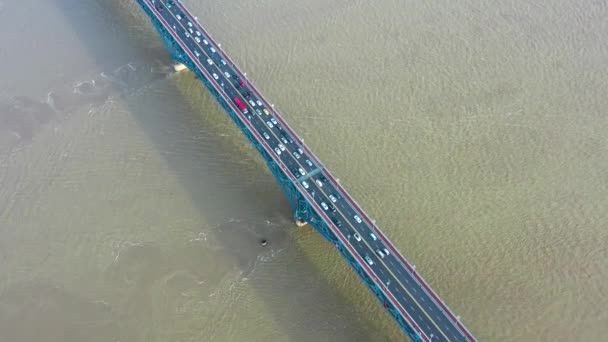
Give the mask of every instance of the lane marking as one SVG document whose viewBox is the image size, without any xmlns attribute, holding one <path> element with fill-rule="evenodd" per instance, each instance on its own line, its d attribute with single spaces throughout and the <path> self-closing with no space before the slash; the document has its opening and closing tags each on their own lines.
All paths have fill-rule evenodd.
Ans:
<svg viewBox="0 0 608 342">
<path fill-rule="evenodd" d="M 420 304 L 416 298 L 411 294 L 407 288 L 396 275 L 392 272 L 391 268 L 387 265 L 385 259 L 378 257 L 377 259 L 383 264 L 386 269 L 408 294 L 412 300 L 420 309 L 441 334 L 445 337 L 447 341 L 451 341 L 446 335 L 446 334 Z M 347 219 L 347 224 L 351 227 L 357 232 L 361 235 L 363 234 L 351 221 Z M 375 253 L 373 248 L 362 235 L 362 240 L 367 246 L 369 250 L 372 254 Z M 318 189 L 327 197 L 324 186 Z M 339 208 L 338 210 L 345 219 L 346 217 Z M 417 292 L 415 287 L 412 288 L 415 293 Z M 376 270 L 372 269 L 374 272 L 378 272 Z M 372 233 L 375 231 L 371 229 Z"/>
<path fill-rule="evenodd" d="M 250 108 L 251 110 L 251 115 L 255 115 L 257 116 L 254 109 L 247 100 L 244 99 L 246 98 L 243 98 L 238 89 L 230 81 L 226 79 L 226 80 L 230 85 L 233 90 L 240 96 L 237 97 L 241 98 L 246 105 L 246 107 Z M 199 43 L 195 41 L 197 40 L 192 39 L 192 43 L 200 48 L 202 48 L 203 53 L 209 58 L 212 57 L 205 51 L 204 47 Z M 175 18 L 177 23 L 184 29 L 187 30 L 187 28 L 183 25 L 182 21 L 176 18 L 174 13 L 171 12 L 170 9 L 168 9 L 169 13 Z M 350 226 L 354 228 L 355 230 L 356 231 L 360 231 L 353 226 L 353 225 L 341 211 L 340 213 L 344 219 L 346 219 Z M 271 134 L 276 138 L 278 142 L 282 141 L 278 138 L 277 134 L 271 129 L 269 129 Z M 299 162 L 296 158 L 291 155 L 290 156 L 291 160 L 300 165 L 301 166 L 305 166 Z M 223 75 L 223 73 L 219 67 L 219 66 L 216 65 L 215 67 L 221 75 L 222 73 L 222 78 L 225 79 L 225 78 Z M 320 213 L 323 213 L 322 216 L 328 216 L 320 209 L 322 208 L 318 208 L 319 206 L 317 205 L 317 208 Z M 193 61 L 195 61 L 199 63 L 197 64 L 201 64 L 200 60 L 192 58 L 192 57 L 189 53 L 189 57 L 193 59 Z M 235 111 L 239 113 L 242 118 L 242 119 L 245 123 L 246 121 L 244 117 L 244 113 L 241 114 L 239 111 Z M 206 71 L 206 70 L 203 66 L 202 69 L 200 65 L 197 65 L 201 72 Z M 372 253 L 373 255 L 373 249 L 367 244 L 367 240 L 365 243 Z M 262 118 L 259 118 L 262 122 L 263 127 L 266 127 L 266 123 L 265 122 L 264 123 Z M 319 191 L 320 189 L 322 193 L 327 196 L 324 190 L 320 187 L 319 186 Z M 227 93 L 222 89 L 221 88 L 217 89 L 217 88 L 215 89 L 219 90 L 221 89 L 224 94 L 229 97 Z M 160 16 L 157 15 L 159 18 L 166 22 L 163 16 L 162 15 Z M 260 100 L 266 102 L 261 96 L 258 96 L 258 100 Z M 237 71 L 236 66 L 233 68 L 231 68 L 233 72 Z M 263 143 L 264 143 L 264 140 L 261 139 L 261 137 L 259 137 L 259 141 Z M 335 185 L 338 185 L 334 183 L 333 186 L 339 189 L 339 185 L 337 186 Z M 186 43 L 186 51 L 190 49 Z M 231 105 L 232 108 L 235 109 L 231 102 L 229 101 L 228 101 Z M 388 268 L 387 266 L 387 270 L 392 274 L 392 272 Z M 257 132 L 257 129 L 254 125 L 253 127 L 255 131 L 256 130 Z M 225 57 L 228 59 L 229 59 L 225 53 L 224 56 Z M 331 225 L 331 223 L 326 221 L 327 224 Z M 395 279 L 399 282 L 398 278 L 396 276 Z M 311 154 L 311 156 L 316 157 L 314 154 Z M 285 163 L 283 160 L 279 160 L 283 163 Z M 375 273 L 375 270 L 372 269 L 372 272 Z M 208 38 L 211 40 L 213 40 L 209 37 L 205 37 Z M 415 303 L 416 302 L 414 298 L 412 297 Z M 273 108 L 271 107 L 267 108 L 269 109 Z M 273 149 L 270 147 L 269 145 L 269 149 Z M 355 253 L 353 256 L 357 256 Z M 285 121 L 281 120 L 279 120 L 283 122 Z M 309 178 L 313 176 L 312 174 Z M 277 119 L 280 119 L 278 116 Z M 297 136 L 293 137 L 296 138 L 297 138 Z M 194 21 L 198 24 L 196 21 L 196 20 Z M 200 28 L 204 31 L 204 29 Z M 180 38 L 181 41 L 181 37 L 177 37 Z M 168 30 L 168 27 L 164 27 L 167 28 Z M 273 154 L 272 152 L 269 153 Z M 342 234 L 341 232 L 338 233 Z M 176 31 L 175 34 L 177 34 Z M 207 36 L 209 36 L 208 33 Z M 304 192 L 308 193 L 305 191 L 304 191 Z M 337 229 L 338 231 L 340 230 L 338 229 Z M 400 304 L 398 303 L 397 303 L 398 305 Z M 425 311 L 423 310 L 422 310 L 423 312 Z M 217 48 L 216 51 L 218 50 Z M 306 146 L 301 146 L 304 147 Z"/>
<path fill-rule="evenodd" d="M 267 108 L 276 114 L 277 119 L 283 124 L 300 143 L 303 148 L 314 159 L 316 164 L 325 169 L 327 176 L 331 178 L 337 190 L 346 195 L 346 197 L 356 209 L 362 213 L 374 229 L 380 233 L 383 241 L 387 242 L 390 248 L 396 253 L 399 260 L 406 268 L 411 269 L 410 264 L 400 252 L 396 248 L 392 243 L 361 208 L 358 204 L 336 180 L 334 176 L 325 168 L 319 158 L 303 142 L 295 132 L 282 117 L 280 111 L 269 104 L 254 84 L 245 77 L 249 82 L 253 91 L 257 94 L 261 101 L 265 103 Z M 437 295 L 414 269 L 412 274 L 415 278 L 419 278 L 424 284 L 423 286 L 430 295 L 437 306 L 441 308 L 445 315 L 448 316 L 450 323 L 455 324 L 458 330 L 472 341 L 477 341 L 468 330 L 456 317 L 443 301 Z M 202 25 L 200 25 L 193 14 L 179 1 L 175 4 L 184 11 L 198 26 L 201 31 L 205 33 L 208 38 L 214 43 L 223 54 L 226 59 L 234 66 L 234 69 L 240 71 L 236 64 L 231 60 L 229 56 L 212 37 Z"/>
</svg>

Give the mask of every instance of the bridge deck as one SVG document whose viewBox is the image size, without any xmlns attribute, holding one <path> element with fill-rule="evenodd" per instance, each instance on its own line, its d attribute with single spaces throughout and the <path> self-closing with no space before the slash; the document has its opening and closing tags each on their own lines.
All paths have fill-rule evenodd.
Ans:
<svg viewBox="0 0 608 342">
<path fill-rule="evenodd" d="M 265 150 L 289 178 L 348 251 L 417 333 L 422 340 L 433 341 L 477 341 L 383 233 L 339 183 L 285 121 L 277 110 L 273 108 L 189 11 L 179 1 L 159 0 L 137 0 L 146 7 L 170 34 L 212 86 L 232 108 Z"/>
</svg>

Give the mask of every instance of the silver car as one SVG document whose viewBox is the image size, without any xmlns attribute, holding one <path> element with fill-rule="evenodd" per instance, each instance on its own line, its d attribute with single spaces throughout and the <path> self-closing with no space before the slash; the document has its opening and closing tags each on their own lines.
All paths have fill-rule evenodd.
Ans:
<svg viewBox="0 0 608 342">
<path fill-rule="evenodd" d="M 323 183 L 319 180 L 315 180 L 315 182 L 319 187 L 323 187 Z"/>
<path fill-rule="evenodd" d="M 279 148 L 274 148 L 274 149 L 277 154 L 277 155 L 281 155 L 281 152 Z"/>
<path fill-rule="evenodd" d="M 309 187 L 308 183 L 306 181 L 302 181 L 302 183 L 301 183 L 304 187 L 306 189 L 310 188 Z"/>
<path fill-rule="evenodd" d="M 354 219 L 359 223 L 362 223 L 362 220 L 361 219 L 358 215 L 354 215 Z"/>
<path fill-rule="evenodd" d="M 325 202 L 321 202 L 320 204 L 323 209 L 327 211 L 329 208 Z"/>
<path fill-rule="evenodd" d="M 272 123 L 268 121 L 267 123 L 266 121 L 267 126 L 270 128 L 274 127 L 273 126 L 273 124 Z"/>
<path fill-rule="evenodd" d="M 331 201 L 335 203 L 337 200 L 335 196 L 334 195 L 330 195 L 328 196 Z"/>
<path fill-rule="evenodd" d="M 265 132 L 263 132 L 263 135 L 266 140 L 269 140 L 270 138 L 269 134 Z"/>
</svg>

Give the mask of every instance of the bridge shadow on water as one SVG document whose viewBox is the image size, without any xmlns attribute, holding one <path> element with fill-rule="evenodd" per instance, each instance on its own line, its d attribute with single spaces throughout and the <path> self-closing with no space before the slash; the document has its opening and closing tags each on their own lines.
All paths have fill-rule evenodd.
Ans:
<svg viewBox="0 0 608 342">
<path fill-rule="evenodd" d="M 117 329 L 120 340 L 137 341 L 160 340 L 192 340 L 179 329 L 198 331 L 191 326 L 202 322 L 192 320 L 182 327 L 143 318 L 158 310 L 152 302 L 157 299 L 145 296 L 159 281 L 173 289 L 173 301 L 183 300 L 184 295 L 207 299 L 214 294 L 195 289 L 203 281 L 212 287 L 242 286 L 251 288 L 275 321 L 271 325 L 279 328 L 279 336 L 268 336 L 266 341 L 275 341 L 285 336 L 292 341 L 383 341 L 395 338 L 394 331 L 376 332 L 370 318 L 356 313 L 344 295 L 340 294 L 330 281 L 319 275 L 319 269 L 296 239 L 297 234 L 318 234 L 309 227 L 297 229 L 292 221 L 292 210 L 276 182 L 255 151 L 243 146 L 250 145 L 200 82 L 191 73 L 173 74 L 170 67 L 172 62 L 159 36 L 134 0 L 92 0 L 90 6 L 81 6 L 81 0 L 54 0 L 56 4 L 78 35 L 85 48 L 103 70 L 114 70 L 104 74 L 104 94 L 118 95 L 130 114 L 169 167 L 172 174 L 189 193 L 193 206 L 206 218 L 218 225 L 208 235 L 185 242 L 181 250 L 168 250 L 163 243 L 135 244 L 120 251 L 120 262 L 109 266 L 104 277 L 108 287 L 116 287 L 122 296 L 103 304 L 104 320 L 108 311 L 114 312 L 112 329 Z M 210 325 L 217 324 L 220 330 L 222 317 L 230 317 L 230 305 L 249 305 L 234 298 L 225 302 L 228 308 L 216 309 L 221 303 L 213 303 L 216 315 L 207 315 Z M 69 107 L 69 102 L 58 95 L 53 104 L 61 109 Z M 136 284 L 134 289 L 124 288 L 121 281 L 131 276 Z M 239 137 L 224 138 L 216 131 L 222 127 L 230 127 L 226 131 Z M 227 202 L 231 208 L 242 208 L 242 212 L 227 214 L 224 207 Z M 272 266 L 264 267 L 265 259 L 284 258 Z M 225 276 L 207 277 L 211 274 L 230 274 L 235 282 L 227 281 Z M 259 241 L 263 237 L 269 239 L 269 246 L 260 246 Z M 338 254 L 328 243 L 323 252 Z M 306 239 L 326 243 L 320 236 Z M 213 332 L 215 328 L 200 327 L 200 331 Z M 189 234 L 196 237 L 199 231 L 193 229 Z M 239 336 L 238 328 L 222 328 L 237 331 L 233 336 Z M 138 312 L 137 319 L 130 317 L 133 311 Z M 173 313 L 158 314 L 163 319 Z M 222 260 L 216 265 L 208 259 Z M 192 160 L 194 154 L 203 161 Z M 293 260 L 295 267 L 275 265 L 289 265 Z M 228 336 L 216 331 L 216 336 Z M 107 18 L 114 18 L 109 26 Z M 221 267 L 228 260 L 231 265 Z M 158 84 L 162 90 L 155 93 Z M 352 272 L 345 266 L 343 272 Z M 134 270 L 141 275 L 129 274 Z M 105 95 L 95 95 L 96 100 Z M 202 246 L 199 240 L 207 240 Z"/>
</svg>

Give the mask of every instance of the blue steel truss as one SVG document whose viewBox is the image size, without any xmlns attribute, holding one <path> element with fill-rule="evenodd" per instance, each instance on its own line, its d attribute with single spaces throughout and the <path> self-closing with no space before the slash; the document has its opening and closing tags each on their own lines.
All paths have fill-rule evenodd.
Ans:
<svg viewBox="0 0 608 342">
<path fill-rule="evenodd" d="M 317 213 L 310 203 L 296 187 L 293 181 L 272 158 L 237 114 L 195 64 L 188 55 L 174 39 L 164 26 L 141 0 L 136 0 L 146 13 L 162 38 L 174 60 L 183 64 L 194 73 L 202 82 L 247 138 L 252 145 L 256 148 L 263 158 L 271 172 L 273 174 L 294 210 L 294 217 L 296 221 L 307 222 L 331 243 L 333 244 L 360 277 L 366 285 L 398 323 L 404 332 L 414 341 L 424 341 L 388 299 L 384 293 L 365 271 L 362 266 L 336 236 L 327 224 Z"/>
</svg>

